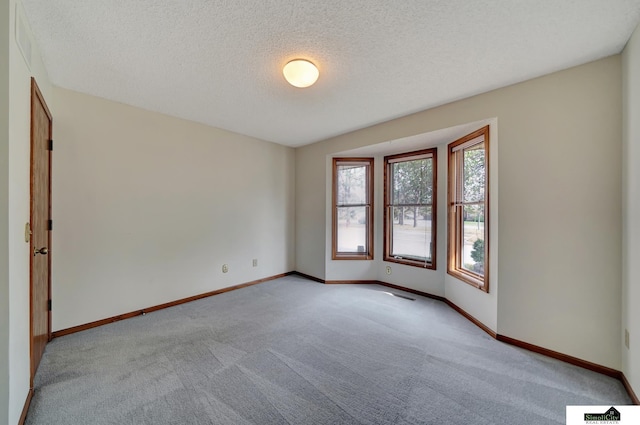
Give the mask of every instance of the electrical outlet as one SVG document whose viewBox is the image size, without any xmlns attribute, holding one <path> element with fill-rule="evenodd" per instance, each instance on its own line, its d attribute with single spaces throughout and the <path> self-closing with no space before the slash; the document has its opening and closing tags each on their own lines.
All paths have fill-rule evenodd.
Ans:
<svg viewBox="0 0 640 425">
<path fill-rule="evenodd" d="M 226 273 L 230 270 L 229 269 L 227 264 L 223 264 L 222 268 L 222 272 L 225 273 Z"/>
<path fill-rule="evenodd" d="M 386 266 L 386 273 L 387 275 L 391 275 L 392 274 L 392 270 L 391 266 Z"/>
<path fill-rule="evenodd" d="M 629 349 L 630 344 L 629 339 L 630 339 L 629 332 L 627 329 L 625 329 L 624 340 L 626 348 Z"/>
<path fill-rule="evenodd" d="M 258 261 L 257 259 L 253 259 L 252 265 L 254 266 L 252 267 L 257 267 L 258 265 Z"/>
</svg>

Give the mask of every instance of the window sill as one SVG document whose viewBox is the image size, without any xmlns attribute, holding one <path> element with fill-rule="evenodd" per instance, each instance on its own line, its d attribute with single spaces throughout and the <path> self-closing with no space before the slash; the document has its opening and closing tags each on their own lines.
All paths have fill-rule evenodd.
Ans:
<svg viewBox="0 0 640 425">
<path fill-rule="evenodd" d="M 409 258 L 400 258 L 385 256 L 383 260 L 387 262 L 391 262 L 420 268 L 430 270 L 436 270 L 436 266 L 433 262 L 429 263 L 425 263 L 424 261 L 408 259 Z"/>
<path fill-rule="evenodd" d="M 470 285 L 487 293 L 489 292 L 488 287 L 486 283 L 486 278 L 480 278 L 476 275 L 462 270 L 457 269 L 455 270 L 447 270 L 447 273 L 452 276 Z"/>
<path fill-rule="evenodd" d="M 361 254 L 355 253 L 337 253 L 332 256 L 332 260 L 373 260 L 373 255 L 365 253 Z"/>
</svg>

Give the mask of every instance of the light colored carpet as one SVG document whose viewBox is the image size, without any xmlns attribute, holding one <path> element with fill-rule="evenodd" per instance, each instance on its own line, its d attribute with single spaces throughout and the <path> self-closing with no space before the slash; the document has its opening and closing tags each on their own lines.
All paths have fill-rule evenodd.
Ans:
<svg viewBox="0 0 640 425">
<path fill-rule="evenodd" d="M 617 380 L 498 342 L 441 302 L 405 293 L 416 301 L 391 296 L 385 292 L 403 293 L 376 285 L 322 285 L 294 275 L 52 340 L 47 348 L 35 380 L 35 392 L 26 424 L 84 425 L 93 424 L 292 424 L 564 424 L 566 404 L 603 405 L 630 404 L 630 398 Z"/>
</svg>

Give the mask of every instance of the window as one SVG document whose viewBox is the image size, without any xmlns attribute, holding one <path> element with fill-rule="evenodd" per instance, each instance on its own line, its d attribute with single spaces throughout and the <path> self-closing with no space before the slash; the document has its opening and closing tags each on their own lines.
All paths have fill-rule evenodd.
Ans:
<svg viewBox="0 0 640 425">
<path fill-rule="evenodd" d="M 333 163 L 333 232 L 332 259 L 367 260 L 373 259 L 373 213 L 372 209 L 373 197 L 373 158 L 334 158 Z"/>
<path fill-rule="evenodd" d="M 448 257 L 447 272 L 452 275 L 476 287 L 488 292 L 488 272 L 489 210 L 488 206 L 489 192 L 488 156 L 489 148 L 489 127 L 487 126 L 448 145 L 449 166 L 448 233 Z"/>
<path fill-rule="evenodd" d="M 384 260 L 432 269 L 436 268 L 435 256 L 436 236 L 436 201 L 437 151 L 436 148 L 385 157 L 385 210 L 384 231 L 385 237 Z"/>
</svg>

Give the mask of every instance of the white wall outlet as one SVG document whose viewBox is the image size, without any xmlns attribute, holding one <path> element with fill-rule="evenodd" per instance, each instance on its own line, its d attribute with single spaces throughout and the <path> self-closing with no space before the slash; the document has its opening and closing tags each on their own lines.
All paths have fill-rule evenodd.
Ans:
<svg viewBox="0 0 640 425">
<path fill-rule="evenodd" d="M 257 259 L 253 259 L 252 263 L 253 267 L 257 267 L 258 265 L 258 261 Z"/>
<path fill-rule="evenodd" d="M 223 264 L 222 268 L 222 272 L 225 273 L 227 273 L 229 270 L 229 268 L 227 264 Z"/>
<path fill-rule="evenodd" d="M 386 266 L 386 273 L 387 275 L 391 275 L 392 274 L 392 270 L 391 266 Z"/>
<path fill-rule="evenodd" d="M 630 343 L 629 339 L 630 341 L 629 331 L 626 329 L 625 328 L 624 341 L 625 345 L 627 349 L 629 349 Z"/>
</svg>

